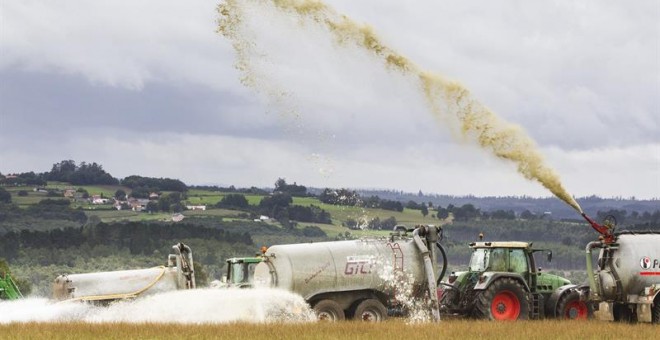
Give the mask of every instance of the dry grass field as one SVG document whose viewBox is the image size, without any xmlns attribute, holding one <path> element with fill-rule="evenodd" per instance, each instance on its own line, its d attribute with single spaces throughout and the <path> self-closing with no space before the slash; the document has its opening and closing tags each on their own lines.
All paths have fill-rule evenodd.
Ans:
<svg viewBox="0 0 660 340">
<path fill-rule="evenodd" d="M 101 324 L 79 323 L 19 323 L 0 325 L 0 339 L 205 339 L 343 339 L 527 339 L 657 339 L 660 332 L 660 326 L 645 324 L 620 324 L 603 322 L 537 321 L 499 323 L 480 321 L 455 320 L 438 323 L 408 324 L 401 320 L 393 320 L 378 324 L 368 324 L 355 322 L 300 324 L 250 324 L 246 323 L 211 325 L 145 324 L 117 324 L 109 323 Z"/>
</svg>

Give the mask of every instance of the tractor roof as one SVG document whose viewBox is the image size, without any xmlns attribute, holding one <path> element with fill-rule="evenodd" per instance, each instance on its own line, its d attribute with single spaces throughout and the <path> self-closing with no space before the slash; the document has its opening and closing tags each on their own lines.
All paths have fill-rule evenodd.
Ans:
<svg viewBox="0 0 660 340">
<path fill-rule="evenodd" d="M 471 248 L 529 248 L 532 244 L 527 242 L 507 241 L 502 242 L 473 242 L 469 244 Z"/>
<path fill-rule="evenodd" d="M 262 262 L 262 261 L 261 257 L 235 257 L 237 258 L 233 258 L 227 259 L 227 262 L 232 263 L 258 263 Z"/>
</svg>

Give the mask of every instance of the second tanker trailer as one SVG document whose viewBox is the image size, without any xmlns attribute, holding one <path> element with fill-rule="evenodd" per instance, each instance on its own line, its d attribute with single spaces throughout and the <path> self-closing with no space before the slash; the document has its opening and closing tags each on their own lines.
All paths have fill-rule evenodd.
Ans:
<svg viewBox="0 0 660 340">
<path fill-rule="evenodd" d="M 586 267 L 590 285 L 572 289 L 572 293 L 579 298 L 592 304 L 594 308 L 594 315 L 597 319 L 604 320 L 630 322 L 651 322 L 660 325 L 660 232 L 654 231 L 624 231 L 614 232 L 616 221 L 611 219 L 603 224 L 597 223 L 582 213 L 583 217 L 590 223 L 593 228 L 601 234 L 598 241 L 590 242 L 586 247 Z M 592 253 L 594 249 L 599 249 L 598 260 L 594 266 Z"/>
<path fill-rule="evenodd" d="M 429 315 L 435 320 L 439 320 L 436 288 L 435 265 L 435 244 L 438 238 L 438 228 L 434 226 L 421 226 L 411 231 L 401 228 L 396 228 L 389 238 L 380 238 L 300 244 L 277 245 L 268 248 L 255 270 L 254 279 L 255 286 L 264 286 L 285 289 L 301 295 L 312 307 L 320 319 L 330 320 L 357 319 L 368 321 L 379 321 L 384 319 L 390 314 L 400 314 L 420 311 Z"/>
</svg>

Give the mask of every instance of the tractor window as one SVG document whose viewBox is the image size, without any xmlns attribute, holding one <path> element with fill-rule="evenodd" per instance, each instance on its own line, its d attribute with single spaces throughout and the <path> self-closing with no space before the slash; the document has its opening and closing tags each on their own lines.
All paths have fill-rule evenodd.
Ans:
<svg viewBox="0 0 660 340">
<path fill-rule="evenodd" d="M 484 271 L 488 263 L 489 251 L 488 249 L 482 249 L 475 249 L 471 256 L 469 268 L 470 271 L 479 272 Z"/>
<path fill-rule="evenodd" d="M 230 277 L 231 283 L 232 283 L 236 284 L 241 283 L 245 280 L 245 276 L 243 263 L 233 263 L 230 268 L 231 272 Z"/>
<path fill-rule="evenodd" d="M 253 281 L 255 269 L 258 263 L 252 263 L 248 264 L 248 277 L 246 281 L 252 283 Z"/>
<path fill-rule="evenodd" d="M 506 265 L 506 254 L 505 249 L 492 249 L 490 253 L 490 263 L 489 267 L 490 271 L 506 271 L 507 266 Z"/>
<path fill-rule="evenodd" d="M 521 273 L 527 272 L 528 270 L 527 260 L 524 251 L 521 249 L 511 249 L 510 252 L 510 272 L 514 272 Z"/>
</svg>

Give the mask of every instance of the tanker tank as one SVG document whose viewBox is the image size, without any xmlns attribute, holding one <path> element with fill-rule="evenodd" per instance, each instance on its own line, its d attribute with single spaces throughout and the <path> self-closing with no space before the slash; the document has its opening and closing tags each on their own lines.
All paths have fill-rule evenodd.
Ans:
<svg viewBox="0 0 660 340">
<path fill-rule="evenodd" d="M 660 232 L 636 232 L 624 231 L 613 235 L 613 242 L 599 241 L 589 243 L 586 248 L 587 258 L 587 271 L 593 274 L 589 277 L 590 283 L 589 300 L 594 302 L 596 309 L 594 313 L 595 317 L 602 320 L 625 321 L 634 321 L 660 323 Z M 591 254 L 593 248 L 600 248 L 597 265 L 594 272 L 592 263 Z"/>
<path fill-rule="evenodd" d="M 437 239 L 437 228 L 433 227 L 424 230 L 434 230 L 425 234 L 425 241 L 415 235 L 420 229 L 415 229 L 412 237 L 404 232 L 393 233 L 390 238 L 373 238 L 354 240 L 299 244 L 277 245 L 268 248 L 255 270 L 254 279 L 255 286 L 274 287 L 294 292 L 300 295 L 315 309 L 319 318 L 340 319 L 353 316 L 357 318 L 379 321 L 388 315 L 388 311 L 404 307 L 410 301 L 421 300 L 428 301 L 428 295 L 435 297 L 435 272 L 425 262 L 430 259 L 428 247 L 432 250 Z"/>
<path fill-rule="evenodd" d="M 167 266 L 161 266 L 153 268 L 76 274 L 66 274 L 58 276 L 53 282 L 53 298 L 57 300 L 91 301 L 106 302 L 123 299 L 128 299 L 179 289 L 190 289 L 195 288 L 192 254 L 190 248 L 184 244 L 180 243 L 173 247 L 175 254 L 169 254 Z"/>
</svg>

